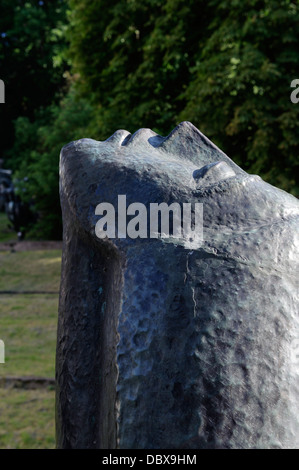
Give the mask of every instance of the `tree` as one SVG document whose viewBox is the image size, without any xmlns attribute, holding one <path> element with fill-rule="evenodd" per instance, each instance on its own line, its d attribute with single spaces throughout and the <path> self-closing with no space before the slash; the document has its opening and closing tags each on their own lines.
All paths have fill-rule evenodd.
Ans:
<svg viewBox="0 0 299 470">
<path fill-rule="evenodd" d="M 149 127 L 165 135 L 182 120 L 190 120 L 246 170 L 258 173 L 268 181 L 298 195 L 298 182 L 295 178 L 298 168 L 298 151 L 299 137 L 296 124 L 299 110 L 290 100 L 291 82 L 298 75 L 299 17 L 298 2 L 290 0 L 203 1 L 161 0 L 147 0 L 140 2 L 133 0 L 105 1 L 70 0 L 71 11 L 70 46 L 73 69 L 78 75 L 78 84 L 83 96 L 88 96 L 97 107 L 95 127 L 100 129 L 98 138 L 106 138 L 119 127 L 134 130 L 140 127 Z"/>
<path fill-rule="evenodd" d="M 94 118 L 92 106 L 85 100 L 77 98 L 73 88 L 58 105 L 53 105 L 47 108 L 47 118 L 44 122 L 40 120 L 32 122 L 27 118 L 20 117 L 16 122 L 16 133 L 17 139 L 14 149 L 18 143 L 19 159 L 18 169 L 15 173 L 15 184 L 18 194 L 23 201 L 33 204 L 34 211 L 38 212 L 38 219 L 27 236 L 42 239 L 62 239 L 62 225 L 59 192 L 59 156 L 62 147 L 70 141 L 79 139 L 87 134 L 89 124 Z"/>
<path fill-rule="evenodd" d="M 250 172 L 258 174 L 268 181 L 298 196 L 299 134 L 298 128 L 299 114 L 299 106 L 292 103 L 290 99 L 292 79 L 299 78 L 299 5 L 297 1 L 285 0 L 280 1 L 270 0 L 261 1 L 251 0 L 230 2 L 226 1 L 217 2 L 213 0 L 209 3 L 214 6 L 215 14 L 210 24 L 210 34 L 203 49 L 197 53 L 197 59 L 192 78 L 184 95 L 187 104 L 179 116 L 182 120 L 188 118 L 213 140 L 232 158 Z"/>
<path fill-rule="evenodd" d="M 28 1 L 18 0 L 11 2 L 7 0 L 0 0 L 1 17 L 0 22 L 0 78 L 5 82 L 5 104 L 0 106 L 1 139 L 0 148 L 0 157 L 4 155 L 5 151 L 11 147 L 14 141 L 14 120 L 21 116 L 28 117 L 32 122 L 38 113 L 53 102 L 58 102 L 61 98 L 65 83 L 64 72 L 66 68 L 66 62 L 63 57 L 63 52 L 66 46 L 65 34 L 67 5 L 65 1 L 59 0 L 32 0 Z M 13 165 L 13 159 L 5 165 Z"/>
<path fill-rule="evenodd" d="M 203 43 L 207 27 L 208 2 L 191 0 L 189 3 L 181 0 L 145 0 L 141 2 L 134 0 L 103 1 L 70 0 L 71 10 L 69 36 L 71 58 L 74 72 L 79 74 L 78 84 L 82 94 L 91 98 L 93 103 L 97 106 L 97 126 L 99 130 L 99 138 L 106 138 L 118 128 L 126 128 L 131 131 L 143 127 L 150 127 L 162 133 L 168 133 L 177 122 L 177 114 L 182 108 L 182 102 L 177 99 L 190 81 L 190 71 L 194 64 L 194 55 Z"/>
<path fill-rule="evenodd" d="M 51 2 L 25 2 L 18 0 L 13 7 L 7 0 L 0 0 L 8 9 L 8 16 L 5 20 L 6 28 L 0 48 L 0 60 L 5 59 L 7 66 L 7 76 L 13 82 L 15 72 L 16 96 L 9 101 L 16 106 L 11 115 L 16 116 L 15 140 L 6 153 L 13 168 L 20 168 L 19 177 L 30 174 L 31 181 L 27 194 L 34 196 L 41 215 L 38 227 L 43 236 L 55 236 L 62 229 L 57 221 L 60 216 L 58 193 L 58 159 L 60 148 L 71 140 L 87 136 L 103 141 L 120 128 L 133 132 L 141 127 L 148 127 L 165 136 L 182 120 L 191 121 L 233 159 L 247 171 L 261 175 L 265 180 L 299 196 L 298 173 L 299 134 L 297 125 L 299 106 L 291 102 L 291 82 L 299 77 L 299 4 L 297 0 L 207 0 L 165 0 L 69 0 L 68 27 L 64 24 L 66 3 L 58 0 Z M 71 67 L 70 74 L 72 85 L 69 93 L 61 100 L 66 91 L 62 74 L 66 67 L 66 56 Z M 34 90 L 28 84 L 24 92 L 21 80 L 23 66 L 27 80 L 39 83 Z M 26 25 L 23 35 L 21 26 Z M 69 51 L 64 53 L 69 42 Z M 22 43 L 22 54 L 18 49 Z"/>
</svg>

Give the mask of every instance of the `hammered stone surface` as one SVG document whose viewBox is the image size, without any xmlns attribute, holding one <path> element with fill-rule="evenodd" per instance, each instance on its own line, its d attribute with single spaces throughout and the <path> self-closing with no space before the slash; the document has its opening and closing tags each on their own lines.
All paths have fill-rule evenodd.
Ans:
<svg viewBox="0 0 299 470">
<path fill-rule="evenodd" d="M 121 130 L 103 142 L 85 139 L 70 143 L 62 149 L 60 164 L 60 188 L 64 227 L 63 255 L 58 327 L 56 372 L 57 390 L 57 444 L 59 448 L 151 449 L 262 448 L 299 448 L 298 400 L 299 396 L 298 358 L 295 349 L 298 339 L 298 252 L 299 202 L 295 197 L 264 182 L 260 177 L 247 174 L 212 143 L 189 122 L 182 122 L 165 138 L 148 129 L 141 129 L 134 134 Z M 148 207 L 150 203 L 195 202 L 203 203 L 203 243 L 181 238 L 129 238 L 99 239 L 94 232 L 99 217 L 94 212 L 100 202 L 110 202 L 117 211 L 119 195 L 126 195 L 127 203 L 139 202 Z"/>
</svg>

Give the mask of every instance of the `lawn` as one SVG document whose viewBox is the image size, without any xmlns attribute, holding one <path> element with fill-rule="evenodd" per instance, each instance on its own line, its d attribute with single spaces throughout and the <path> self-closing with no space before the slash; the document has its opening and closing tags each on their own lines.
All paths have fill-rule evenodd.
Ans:
<svg viewBox="0 0 299 470">
<path fill-rule="evenodd" d="M 55 353 L 56 331 L 58 300 L 57 295 L 15 295 L 9 296 L 0 294 L 0 336 L 5 345 L 5 364 L 0 364 L 0 376 L 9 376 L 16 375 L 21 376 L 30 375 L 50 377 L 54 377 L 55 373 Z"/>
<path fill-rule="evenodd" d="M 61 254 L 60 250 L 44 250 L 42 251 L 34 251 L 10 252 L 8 251 L 0 252 L 0 291 L 29 291 L 34 292 L 38 291 L 59 292 L 60 272 Z"/>
<path fill-rule="evenodd" d="M 0 251 L 0 337 L 5 343 L 5 364 L 0 363 L 0 378 L 13 376 L 18 377 L 35 376 L 54 379 L 55 373 L 55 360 L 58 296 L 60 276 L 61 251 L 56 249 L 35 251 Z M 14 388 L 6 383 L 5 388 L 2 382 L 0 389 L 0 449 L 47 449 L 55 447 L 55 394 L 53 386 L 45 386 L 35 389 Z M 0 222 L 0 242 L 6 242 L 10 240 L 2 230 Z"/>
<path fill-rule="evenodd" d="M 54 390 L 45 389 L 31 390 L 8 389 L 0 388 L 0 449 L 51 449 L 55 448 L 55 425 L 54 412 L 55 394 Z"/>
</svg>

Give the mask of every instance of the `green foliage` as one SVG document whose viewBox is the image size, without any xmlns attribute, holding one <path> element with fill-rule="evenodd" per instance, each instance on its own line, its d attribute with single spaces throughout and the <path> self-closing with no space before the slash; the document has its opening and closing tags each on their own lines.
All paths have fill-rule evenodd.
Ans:
<svg viewBox="0 0 299 470">
<path fill-rule="evenodd" d="M 17 160 L 18 168 L 15 172 L 16 179 L 20 182 L 17 186 L 18 192 L 24 201 L 33 203 L 40 216 L 29 236 L 35 238 L 60 239 L 62 235 L 61 213 L 59 195 L 59 156 L 62 147 L 71 140 L 76 140 L 86 135 L 89 123 L 93 118 L 92 106 L 82 99 L 77 99 L 72 89 L 58 106 L 52 106 L 46 110 L 47 124 L 43 120 L 31 122 L 26 118 L 19 118 L 16 122 L 16 135 L 19 136 L 12 151 L 18 150 Z M 29 180 L 23 183 L 25 177 Z"/>
<path fill-rule="evenodd" d="M 14 141 L 14 133 L 13 122 L 20 116 L 26 116 L 31 120 L 35 119 L 36 114 L 40 109 L 60 100 L 61 94 L 65 85 L 63 74 L 66 68 L 66 61 L 64 57 L 64 53 L 66 46 L 65 32 L 66 24 L 66 2 L 59 0 L 45 0 L 41 2 L 37 0 L 26 1 L 22 0 L 16 0 L 12 2 L 8 0 L 0 0 L 0 78 L 5 82 L 5 104 L 0 106 L 1 137 L 0 148 L 0 155 L 12 146 Z"/>
<path fill-rule="evenodd" d="M 17 233 L 13 231 L 10 227 L 9 221 L 5 213 L 4 212 L 0 213 L 0 243 L 12 242 L 16 242 L 17 240 Z"/>
<path fill-rule="evenodd" d="M 291 81 L 298 76 L 299 66 L 298 46 L 299 42 L 299 4 L 290 0 L 278 1 L 257 1 L 253 0 L 244 2 L 213 2 L 215 10 L 214 19 L 211 23 L 210 34 L 202 51 L 198 52 L 198 59 L 193 71 L 193 76 L 184 95 L 187 104 L 179 116 L 182 120 L 186 119 L 190 120 L 212 139 L 232 158 L 248 171 L 258 174 L 268 181 L 298 196 L 299 192 L 298 178 L 299 134 L 297 125 L 299 116 L 299 108 L 290 101 Z"/>
<path fill-rule="evenodd" d="M 0 22 L 1 30 L 6 32 L 0 43 L 0 62 L 4 61 L 9 79 L 14 83 L 16 95 L 12 102 L 16 104 L 15 140 L 6 153 L 10 166 L 18 172 L 18 178 L 29 177 L 25 198 L 33 198 L 41 216 L 35 230 L 35 236 L 58 238 L 61 234 L 60 208 L 58 194 L 58 159 L 61 146 L 74 139 L 88 136 L 103 141 L 116 130 L 122 128 L 133 132 L 142 127 L 148 127 L 165 136 L 181 121 L 190 120 L 234 160 L 249 172 L 259 174 L 267 181 L 299 196 L 298 174 L 299 134 L 297 125 L 299 106 L 290 101 L 292 79 L 299 78 L 299 4 L 297 0 L 220 0 L 191 0 L 187 2 L 180 0 L 67 0 L 45 1 L 42 7 L 37 0 L 26 2 L 19 0 L 13 4 L 5 0 L 0 1 L 8 12 Z M 69 76 L 72 84 L 68 93 L 62 74 L 69 65 L 71 70 Z M 25 80 L 33 81 L 36 87 L 24 87 Z M 66 95 L 59 105 L 62 92 Z"/>
<path fill-rule="evenodd" d="M 299 3 L 287 0 L 207 1 L 195 1 L 169 0 L 165 2 L 154 0 L 139 2 L 134 0 L 104 1 L 68 0 L 71 8 L 69 36 L 70 54 L 74 70 L 79 74 L 78 85 L 83 96 L 88 96 L 97 108 L 96 122 L 100 138 L 106 138 L 119 127 L 133 131 L 141 127 L 149 127 L 165 135 L 182 120 L 190 120 L 213 140 L 232 158 L 250 172 L 258 173 L 269 182 L 298 195 L 298 153 L 299 135 L 296 124 L 299 110 L 290 100 L 290 82 L 298 76 L 299 64 Z"/>
<path fill-rule="evenodd" d="M 78 84 L 82 93 L 91 98 L 97 107 L 97 126 L 100 130 L 99 138 L 107 138 L 116 128 L 124 128 L 133 131 L 141 127 L 150 127 L 162 133 L 168 133 L 177 123 L 177 114 L 182 108 L 182 104 L 178 97 L 190 81 L 190 70 L 194 63 L 194 55 L 204 38 L 207 28 L 207 17 L 208 7 L 207 2 L 191 0 L 187 3 L 181 0 L 169 0 L 165 2 L 158 0 L 147 0 L 140 2 L 129 0 L 91 2 L 83 0 L 70 0 L 71 11 L 69 32 L 70 46 L 70 56 L 75 70 L 79 75 Z"/>
</svg>

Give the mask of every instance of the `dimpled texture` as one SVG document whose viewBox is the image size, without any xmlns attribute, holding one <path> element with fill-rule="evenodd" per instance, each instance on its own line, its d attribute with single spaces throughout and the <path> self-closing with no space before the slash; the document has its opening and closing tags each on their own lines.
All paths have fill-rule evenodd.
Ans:
<svg viewBox="0 0 299 470">
<path fill-rule="evenodd" d="M 299 448 L 298 401 L 299 391 L 297 345 L 298 341 L 298 228 L 299 204 L 296 198 L 264 182 L 260 177 L 246 173 L 189 122 L 182 122 L 165 138 L 148 129 L 141 129 L 132 135 L 121 129 L 103 143 L 86 138 L 69 144 L 62 149 L 60 164 L 60 189 L 64 228 L 64 239 L 58 327 L 56 377 L 57 383 L 57 446 L 61 448 L 177 449 L 238 448 Z M 186 238 L 131 238 L 98 239 L 95 233 L 96 222 L 95 207 L 102 202 L 112 203 L 118 216 L 118 195 L 126 195 L 127 205 L 139 201 L 147 207 L 152 203 L 203 203 L 203 243 L 193 242 Z"/>
</svg>

